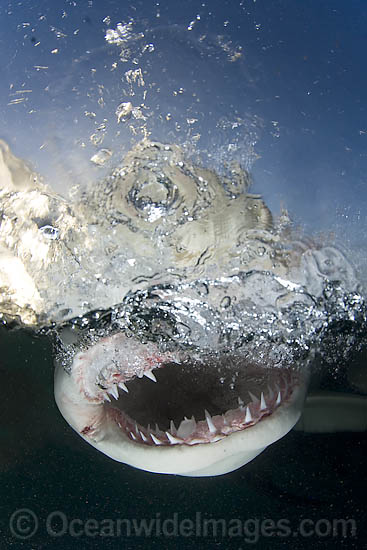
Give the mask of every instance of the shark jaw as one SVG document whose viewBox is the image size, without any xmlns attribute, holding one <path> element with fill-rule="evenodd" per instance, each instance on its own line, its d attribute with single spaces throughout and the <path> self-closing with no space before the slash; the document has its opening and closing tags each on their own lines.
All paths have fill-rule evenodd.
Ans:
<svg viewBox="0 0 367 550">
<path fill-rule="evenodd" d="M 61 413 L 72 428 L 90 444 L 113 459 L 146 471 L 187 476 L 203 476 L 220 475 L 235 470 L 253 459 L 269 445 L 284 436 L 298 422 L 302 409 L 307 387 L 307 375 L 288 366 L 258 365 L 238 354 L 190 359 L 169 353 L 162 354 L 154 344 L 141 344 L 119 333 L 100 340 L 87 349 L 76 354 L 69 373 L 57 364 L 55 372 L 55 399 Z"/>
</svg>

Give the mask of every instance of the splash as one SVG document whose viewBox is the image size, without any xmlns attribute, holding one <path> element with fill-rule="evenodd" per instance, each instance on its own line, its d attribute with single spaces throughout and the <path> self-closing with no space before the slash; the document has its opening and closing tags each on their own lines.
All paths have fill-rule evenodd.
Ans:
<svg viewBox="0 0 367 550">
<path fill-rule="evenodd" d="M 0 231 L 0 282 L 2 289 L 0 308 L 4 317 L 30 325 L 49 325 L 67 322 L 74 326 L 81 318 L 86 326 L 93 325 L 93 310 L 109 311 L 122 330 L 129 330 L 145 337 L 160 334 L 163 341 L 169 339 L 209 349 L 235 348 L 242 342 L 269 336 L 271 331 L 273 340 L 307 348 L 309 340 L 336 319 L 361 319 L 364 303 L 362 290 L 351 264 L 336 246 L 301 236 L 284 214 L 278 221 L 274 219 L 261 197 L 249 193 L 251 180 L 248 172 L 234 164 L 222 175 L 187 160 L 181 148 L 144 139 L 134 147 L 105 179 L 82 188 L 74 188 L 70 198 L 58 196 L 28 166 L 13 155 L 5 143 L 1 144 L 1 187 L 2 215 Z"/>
</svg>

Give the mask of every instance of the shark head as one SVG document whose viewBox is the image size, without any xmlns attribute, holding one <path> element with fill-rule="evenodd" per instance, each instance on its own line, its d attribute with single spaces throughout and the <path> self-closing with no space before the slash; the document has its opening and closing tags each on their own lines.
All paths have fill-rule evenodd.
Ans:
<svg viewBox="0 0 367 550">
<path fill-rule="evenodd" d="M 224 474 L 240 467 L 252 460 L 268 446 L 285 435 L 297 423 L 302 411 L 308 380 L 307 368 L 296 369 L 289 365 L 260 364 L 239 353 L 214 356 L 189 357 L 184 353 L 161 352 L 154 343 L 142 344 L 120 332 L 103 338 L 75 355 L 68 371 L 58 364 L 55 373 L 55 398 L 59 409 L 70 426 L 87 442 L 113 459 L 146 471 L 187 476 L 211 476 Z"/>
</svg>

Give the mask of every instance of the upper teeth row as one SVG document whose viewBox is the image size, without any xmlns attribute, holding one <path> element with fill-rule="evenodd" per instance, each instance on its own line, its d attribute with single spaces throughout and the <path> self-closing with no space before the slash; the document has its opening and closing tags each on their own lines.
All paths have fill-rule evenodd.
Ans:
<svg viewBox="0 0 367 550">
<path fill-rule="evenodd" d="M 106 390 L 107 392 L 105 395 L 106 400 L 110 401 L 110 400 L 107 394 L 107 393 L 111 395 L 112 396 L 117 400 L 119 397 L 117 386 L 127 393 L 129 392 L 128 388 L 124 382 L 121 381 L 116 384 L 113 384 Z M 144 371 L 143 375 L 147 377 L 154 382 L 158 382 L 152 370 L 147 370 L 145 371 Z"/>
<path fill-rule="evenodd" d="M 112 384 L 106 391 L 117 400 L 119 396 L 117 385 L 124 391 L 128 393 L 129 391 L 125 383 L 121 381 L 117 384 Z M 152 370 L 147 370 L 142 374 L 154 382 L 158 382 Z M 261 392 L 260 401 L 260 410 L 263 411 L 267 409 L 267 406 L 263 392 Z M 248 392 L 253 403 L 257 403 L 260 399 L 249 391 Z M 279 389 L 275 405 L 279 405 L 281 401 L 281 396 Z M 242 399 L 238 396 L 238 401 L 240 408 L 243 408 L 244 403 Z M 271 399 L 273 395 L 273 392 L 269 387 L 269 393 Z M 110 400 L 107 394 L 105 396 L 108 401 Z"/>
</svg>

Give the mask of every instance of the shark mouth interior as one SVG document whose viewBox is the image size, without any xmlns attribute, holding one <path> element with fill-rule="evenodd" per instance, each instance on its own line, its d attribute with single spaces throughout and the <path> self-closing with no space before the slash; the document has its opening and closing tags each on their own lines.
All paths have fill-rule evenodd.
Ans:
<svg viewBox="0 0 367 550">
<path fill-rule="evenodd" d="M 192 445 L 216 442 L 235 432 L 247 429 L 273 413 L 279 407 L 289 401 L 298 382 L 298 374 L 289 368 L 270 366 L 262 366 L 238 355 L 226 355 L 195 360 L 166 360 L 156 355 L 145 358 L 145 366 L 136 372 L 126 371 L 115 362 L 113 369 L 100 370 L 94 383 L 99 389 L 99 398 L 109 418 L 115 422 L 130 441 L 145 446 L 153 446 Z M 86 426 L 81 433 L 86 436 L 93 435 L 93 426 Z M 80 358 L 85 364 L 88 353 Z"/>
</svg>

